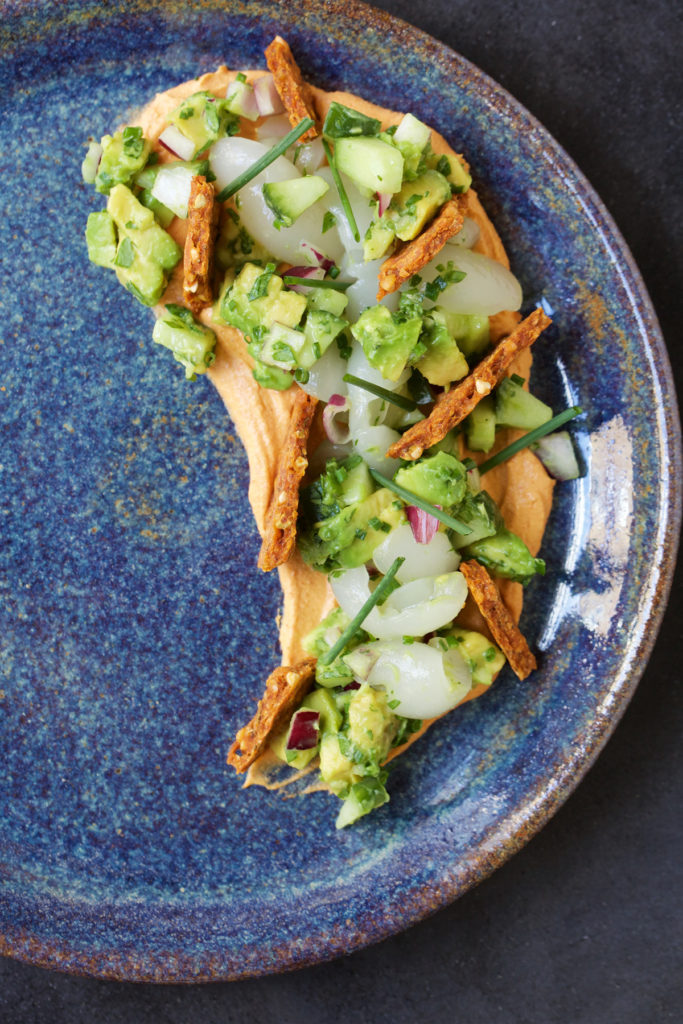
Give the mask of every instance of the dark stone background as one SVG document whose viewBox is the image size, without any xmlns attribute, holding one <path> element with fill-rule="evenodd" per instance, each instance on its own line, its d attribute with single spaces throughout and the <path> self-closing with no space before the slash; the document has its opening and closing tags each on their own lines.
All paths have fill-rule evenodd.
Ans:
<svg viewBox="0 0 683 1024">
<path fill-rule="evenodd" d="M 683 817 L 683 691 L 678 658 L 683 646 L 683 573 L 679 572 L 658 642 L 639 689 L 609 745 L 575 794 L 531 844 L 487 881 L 453 905 L 405 933 L 341 960 L 287 975 L 200 987 L 138 985 L 65 976 L 9 960 L 0 960 L 0 1020 L 6 1024 L 176 1024 L 328 1022 L 411 1022 L 462 1021 L 468 1024 L 645 1024 L 683 1020 Z M 683 224 L 681 120 L 681 20 L 674 0 L 609 0 L 600 6 L 593 0 L 422 0 L 390 0 L 375 4 L 439 38 L 491 75 L 536 115 L 581 167 L 615 218 L 640 267 L 659 315 L 678 381 L 683 380 L 680 340 L 682 275 L 679 235 Z"/>
</svg>

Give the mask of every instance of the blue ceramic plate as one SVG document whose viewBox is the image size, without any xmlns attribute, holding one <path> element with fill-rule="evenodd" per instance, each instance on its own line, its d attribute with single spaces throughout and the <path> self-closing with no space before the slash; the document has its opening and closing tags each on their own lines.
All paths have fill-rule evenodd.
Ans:
<svg viewBox="0 0 683 1024">
<path fill-rule="evenodd" d="M 0 646 L 1 781 L 0 786 L 0 950 L 36 963 L 111 977 L 184 981 L 245 976 L 316 962 L 380 939 L 443 905 L 491 872 L 535 833 L 573 789 L 608 737 L 643 671 L 666 597 L 677 537 L 679 461 L 674 391 L 661 338 L 640 278 L 609 216 L 571 161 L 533 118 L 481 72 L 434 40 L 361 4 L 228 2 L 0 2 L 2 215 Z M 559 488 L 544 546 L 549 574 L 530 585 L 522 627 L 542 653 L 540 670 L 522 685 L 506 670 L 488 695 L 440 722 L 391 773 L 391 803 L 352 829 L 334 832 L 335 803 L 325 795 L 289 800 L 258 790 L 242 792 L 224 757 L 235 729 L 248 716 L 267 672 L 276 664 L 277 580 L 256 572 L 257 537 L 246 502 L 247 464 L 221 403 L 206 379 L 186 385 L 177 366 L 150 340 L 151 316 L 87 259 L 82 238 L 85 218 L 98 202 L 78 178 L 84 138 L 109 131 L 152 94 L 218 65 L 263 66 L 262 50 L 278 30 L 288 38 L 308 77 L 325 87 L 342 87 L 425 119 L 466 153 L 531 303 L 542 297 L 556 310 L 555 325 L 537 349 L 533 386 L 558 409 L 576 401 L 588 411 L 577 435 L 587 475 Z"/>
</svg>

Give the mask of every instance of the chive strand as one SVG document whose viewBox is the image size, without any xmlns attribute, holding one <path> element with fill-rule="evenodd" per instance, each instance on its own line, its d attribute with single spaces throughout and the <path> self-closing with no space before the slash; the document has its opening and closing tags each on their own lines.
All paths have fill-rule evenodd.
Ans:
<svg viewBox="0 0 683 1024">
<path fill-rule="evenodd" d="M 405 560 L 404 557 L 397 557 L 376 588 L 365 602 L 359 611 L 354 617 L 333 646 L 323 655 L 318 659 L 322 665 L 329 665 L 346 647 L 372 609 L 380 602 L 390 588 L 394 577 Z"/>
<path fill-rule="evenodd" d="M 333 155 L 326 139 L 322 138 L 322 143 L 335 184 L 348 222 L 354 238 L 356 242 L 360 242 L 360 234 L 344 185 L 342 181 Z"/>
<path fill-rule="evenodd" d="M 380 485 L 390 490 L 407 503 L 415 506 L 433 516 L 445 525 L 462 535 L 467 535 L 472 532 L 471 528 L 464 523 L 433 505 L 412 492 L 370 468 L 370 474 Z"/>
<path fill-rule="evenodd" d="M 577 416 L 584 412 L 580 406 L 573 406 L 554 416 L 551 420 L 526 434 L 486 460 L 478 466 L 479 473 L 483 474 L 494 468 L 514 455 Z"/>
<path fill-rule="evenodd" d="M 224 202 L 232 196 L 279 157 L 315 123 L 311 118 L 307 117 L 302 120 L 286 135 L 253 164 L 223 189 L 217 196 L 217 202 Z"/>
<path fill-rule="evenodd" d="M 347 372 L 343 377 L 344 381 L 360 388 L 378 397 L 407 411 L 414 411 L 417 407 L 417 403 L 413 400 L 405 396 L 398 395 L 380 386 L 367 381 Z"/>
<path fill-rule="evenodd" d="M 309 279 L 287 274 L 283 275 L 283 282 L 287 285 L 299 285 L 304 287 L 325 288 L 343 292 L 354 283 L 350 281 L 344 281 Z"/>
</svg>

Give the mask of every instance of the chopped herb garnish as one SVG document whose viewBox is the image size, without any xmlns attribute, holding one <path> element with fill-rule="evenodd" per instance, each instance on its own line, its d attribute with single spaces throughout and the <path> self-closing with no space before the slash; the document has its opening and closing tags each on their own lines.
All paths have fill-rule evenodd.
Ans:
<svg viewBox="0 0 683 1024">
<path fill-rule="evenodd" d="M 122 137 L 123 141 L 123 150 L 126 155 L 133 158 L 139 157 L 142 153 L 144 148 L 144 141 L 142 128 L 129 126 L 123 129 Z"/>
<path fill-rule="evenodd" d="M 517 374 L 512 374 L 510 378 L 511 381 L 519 386 L 523 386 L 525 382 L 525 378 L 522 377 Z"/>
<path fill-rule="evenodd" d="M 297 285 L 302 287 L 323 288 L 327 288 L 339 291 L 344 291 L 351 286 L 353 282 L 343 282 L 324 280 L 309 279 L 288 275 L 283 275 L 283 282 L 287 285 Z"/>
<path fill-rule="evenodd" d="M 134 248 L 130 238 L 126 237 L 120 243 L 115 260 L 115 265 L 124 268 L 129 268 L 132 264 L 134 260 Z"/>
<path fill-rule="evenodd" d="M 537 440 L 552 432 L 565 423 L 581 414 L 583 410 L 578 406 L 573 406 L 554 417 L 546 423 L 536 428 L 486 460 L 478 466 L 480 475 L 485 473 L 502 463 Z"/>
<path fill-rule="evenodd" d="M 435 168 L 438 172 L 446 177 L 450 176 L 451 170 L 451 166 L 449 158 L 445 155 L 442 155 L 439 159 L 437 163 Z"/>
<path fill-rule="evenodd" d="M 352 353 L 352 348 L 345 333 L 342 333 L 335 339 L 339 353 L 342 359 L 347 360 L 349 359 Z"/>
<path fill-rule="evenodd" d="M 322 224 L 322 233 L 325 233 L 336 224 L 336 217 L 332 211 L 327 211 L 324 216 Z"/>
<path fill-rule="evenodd" d="M 417 403 L 410 398 L 396 394 L 384 388 L 347 373 L 343 377 L 344 381 L 361 388 L 378 397 L 407 411 L 412 411 L 417 408 Z"/>
<path fill-rule="evenodd" d="M 296 357 L 294 352 L 290 346 L 283 342 L 275 342 L 273 346 L 273 358 L 277 361 L 292 364 L 296 363 Z"/>
<path fill-rule="evenodd" d="M 294 377 L 295 381 L 301 384 L 307 383 L 310 375 L 308 370 L 303 368 L 298 367 L 294 372 Z"/>
<path fill-rule="evenodd" d="M 306 117 L 266 153 L 223 189 L 217 196 L 218 202 L 223 202 L 232 196 L 279 157 L 310 128 L 314 125 L 313 119 Z"/>
<path fill-rule="evenodd" d="M 368 519 L 368 525 L 373 529 L 378 531 L 381 527 L 381 521 L 377 516 L 373 516 Z"/>
<path fill-rule="evenodd" d="M 236 76 L 236 81 L 241 83 L 245 83 L 247 81 L 246 76 L 243 72 L 239 72 Z"/>
<path fill-rule="evenodd" d="M 333 264 L 328 271 L 329 275 L 332 279 L 337 279 L 340 274 L 340 268 L 335 264 Z"/>
<path fill-rule="evenodd" d="M 173 316 L 179 319 L 184 324 L 189 327 L 195 326 L 195 321 L 193 315 L 190 310 L 183 306 L 178 304 L 169 303 L 165 305 L 165 309 Z"/>
<path fill-rule="evenodd" d="M 359 539 L 360 540 L 364 540 L 366 537 L 366 531 L 358 527 L 355 531 L 355 538 Z"/>
<path fill-rule="evenodd" d="M 403 636 L 402 639 L 402 643 L 405 645 L 411 645 L 415 643 L 415 637 L 409 636 Z"/>
<path fill-rule="evenodd" d="M 360 242 L 360 234 L 344 185 L 342 181 L 333 155 L 327 140 L 323 138 L 322 143 L 343 208 L 353 236 L 356 242 Z"/>
<path fill-rule="evenodd" d="M 247 297 L 250 302 L 263 297 L 267 294 L 268 285 L 275 271 L 275 263 L 268 263 L 265 269 L 255 281 Z"/>
<path fill-rule="evenodd" d="M 412 492 L 370 468 L 370 474 L 379 484 L 395 493 L 409 505 L 413 505 L 425 511 L 458 533 L 464 535 L 470 534 L 472 531 L 470 527 Z"/>
<path fill-rule="evenodd" d="M 388 700 L 387 704 L 390 709 L 393 710 L 396 708 L 400 705 L 400 701 L 397 699 L 393 699 L 389 701 Z"/>
<path fill-rule="evenodd" d="M 383 578 L 348 625 L 334 645 L 318 659 L 319 664 L 328 665 L 345 649 L 349 642 L 359 629 L 362 623 L 373 609 L 393 588 L 392 584 L 395 575 L 405 560 L 403 557 L 397 557 Z"/>
<path fill-rule="evenodd" d="M 313 342 L 313 352 L 316 360 L 320 359 L 322 354 L 320 344 L 317 342 Z"/>
<path fill-rule="evenodd" d="M 496 649 L 493 647 L 489 647 L 482 653 L 482 657 L 487 661 L 493 661 L 496 657 Z"/>
</svg>

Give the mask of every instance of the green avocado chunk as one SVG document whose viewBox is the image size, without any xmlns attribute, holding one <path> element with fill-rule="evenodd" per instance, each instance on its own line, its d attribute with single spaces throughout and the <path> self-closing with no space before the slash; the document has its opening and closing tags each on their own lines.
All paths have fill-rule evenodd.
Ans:
<svg viewBox="0 0 683 1024">
<path fill-rule="evenodd" d="M 433 309 L 424 318 L 420 342 L 426 345 L 427 351 L 416 363 L 416 367 L 431 384 L 447 388 L 452 382 L 462 379 L 469 371 L 468 364 L 455 339 L 449 331 L 445 317 L 440 309 Z"/>
<path fill-rule="evenodd" d="M 101 138 L 102 154 L 95 179 L 95 186 L 98 192 L 108 194 L 115 185 L 130 183 L 134 175 L 144 167 L 147 161 L 151 147 L 149 141 L 145 139 L 141 128 L 129 126 L 116 132 L 113 136 L 107 134 Z"/>
<path fill-rule="evenodd" d="M 198 155 L 223 136 L 236 134 L 239 129 L 239 118 L 229 110 L 225 100 L 215 97 L 210 92 L 198 92 L 185 99 L 169 116 L 167 120 L 194 144 L 193 158 Z"/>
<path fill-rule="evenodd" d="M 377 305 L 364 311 L 351 329 L 353 336 L 359 341 L 368 360 L 388 381 L 397 381 L 418 343 L 422 327 L 422 316 L 411 317 L 402 321 L 396 318 L 385 306 Z"/>
<path fill-rule="evenodd" d="M 489 686 L 507 660 L 497 646 L 485 636 L 477 631 L 467 630 L 454 625 L 443 637 L 448 646 L 456 646 L 467 662 L 472 672 L 473 685 L 482 685 Z"/>
<path fill-rule="evenodd" d="M 89 214 L 85 232 L 88 255 L 91 262 L 104 267 L 112 267 L 116 257 L 117 245 L 117 240 L 115 224 L 110 214 L 105 210 Z"/>
<path fill-rule="evenodd" d="M 462 549 L 463 558 L 474 558 L 480 562 L 495 575 L 514 580 L 526 586 L 535 574 L 545 575 L 545 563 L 543 559 L 534 558 L 520 537 L 506 529 L 501 529 L 495 535 L 471 543 Z"/>
<path fill-rule="evenodd" d="M 203 374 L 215 360 L 216 335 L 212 330 L 197 321 L 189 310 L 182 306 L 174 304 L 167 304 L 165 314 L 156 321 L 152 335 L 153 341 L 171 350 L 175 359 L 183 365 L 187 380 L 195 380 L 197 374 Z"/>
<path fill-rule="evenodd" d="M 493 397 L 489 395 L 482 398 L 472 410 L 464 421 L 467 445 L 470 450 L 488 452 L 492 447 L 495 441 L 496 419 L 495 406 Z"/>
<path fill-rule="evenodd" d="M 158 302 L 166 287 L 168 272 L 173 269 L 182 256 L 182 250 L 168 233 L 157 224 L 153 212 L 141 204 L 126 185 L 118 184 L 112 188 L 108 199 L 107 210 L 117 228 L 118 243 L 114 266 L 119 281 L 143 304 L 149 306 Z"/>
<path fill-rule="evenodd" d="M 467 546 L 469 548 L 476 541 L 493 536 L 503 528 L 504 524 L 500 510 L 487 491 L 481 491 L 475 495 L 468 493 L 458 508 L 458 518 L 472 531 L 466 535 L 459 534 L 453 531 L 449 534 L 453 548 L 457 550 Z"/>
<path fill-rule="evenodd" d="M 411 240 L 416 237 L 441 206 L 452 196 L 449 182 L 437 170 L 428 170 L 412 181 L 404 183 L 400 191 L 393 199 L 383 218 L 392 223 L 396 236 L 403 241 Z"/>
<path fill-rule="evenodd" d="M 446 508 L 459 505 L 465 497 L 467 490 L 467 472 L 465 466 L 454 456 L 442 451 L 400 468 L 395 475 L 395 482 L 429 503 Z"/>
<path fill-rule="evenodd" d="M 252 339 L 258 328 L 268 329 L 276 322 L 286 327 L 294 328 L 299 324 L 307 305 L 305 296 L 285 288 L 281 277 L 274 273 L 275 263 L 263 267 L 247 262 L 242 267 L 236 278 L 230 269 L 226 274 L 221 292 L 214 309 L 214 317 L 217 322 L 239 328 L 248 340 Z"/>
</svg>

